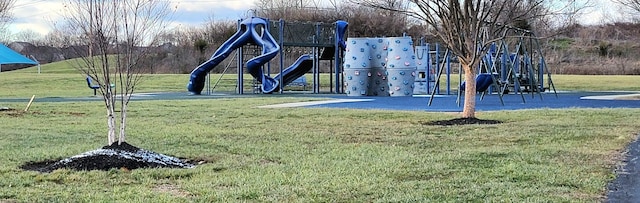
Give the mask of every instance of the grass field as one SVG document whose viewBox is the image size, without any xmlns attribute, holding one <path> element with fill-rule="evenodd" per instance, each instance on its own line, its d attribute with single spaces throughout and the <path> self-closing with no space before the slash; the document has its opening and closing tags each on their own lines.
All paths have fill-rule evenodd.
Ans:
<svg viewBox="0 0 640 203">
<path fill-rule="evenodd" d="M 59 170 L 46 174 L 22 170 L 18 167 L 25 162 L 68 157 L 106 145 L 106 128 L 102 102 L 35 102 L 29 112 L 0 112 L 0 202 L 357 202 L 593 202 L 602 200 L 608 182 L 615 177 L 613 171 L 625 146 L 634 139 L 640 130 L 640 109 L 550 109 L 484 112 L 478 112 L 478 118 L 501 120 L 503 124 L 491 125 L 440 126 L 423 125 L 425 122 L 455 118 L 456 114 L 401 111 L 307 108 L 273 109 L 256 109 L 261 105 L 311 100 L 316 98 L 258 95 L 252 97 L 165 101 L 135 101 L 130 104 L 128 142 L 139 147 L 170 155 L 205 161 L 195 169 L 151 169 L 96 171 L 81 171 Z M 68 71 L 34 73 L 34 68 L 19 71 L 0 73 L 0 98 L 57 97 L 77 97 L 91 94 L 81 74 Z M 635 76 L 578 76 L 556 75 L 554 81 L 558 90 L 619 90 L 640 91 L 640 80 Z M 165 91 L 183 91 L 189 75 L 149 75 L 140 87 L 140 92 Z M 26 103 L 0 102 L 0 106 L 22 109 Z"/>
</svg>

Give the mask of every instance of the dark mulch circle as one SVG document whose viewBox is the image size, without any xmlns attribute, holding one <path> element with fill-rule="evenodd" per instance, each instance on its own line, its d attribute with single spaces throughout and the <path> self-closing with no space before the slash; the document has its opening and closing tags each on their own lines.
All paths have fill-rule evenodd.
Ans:
<svg viewBox="0 0 640 203">
<path fill-rule="evenodd" d="M 47 173 L 55 170 L 64 168 L 74 170 L 99 170 L 122 169 L 131 170 L 141 168 L 194 168 L 196 165 L 189 161 L 153 152 L 136 147 L 125 142 L 119 144 L 115 143 L 96 150 L 90 151 L 77 155 L 71 157 L 58 160 L 48 160 L 36 162 L 30 162 L 23 164 L 20 168 L 24 170 L 29 170 Z"/>
<path fill-rule="evenodd" d="M 436 125 L 445 126 L 458 125 L 479 124 L 498 124 L 502 123 L 502 121 L 494 120 L 486 120 L 475 118 L 455 118 L 455 119 L 426 122 L 422 122 L 423 125 Z"/>
<path fill-rule="evenodd" d="M 129 144 L 126 142 L 119 143 L 121 144 L 114 143 L 111 145 L 103 146 L 102 149 L 120 150 L 123 151 L 135 153 L 141 149 L 137 147 Z"/>
</svg>

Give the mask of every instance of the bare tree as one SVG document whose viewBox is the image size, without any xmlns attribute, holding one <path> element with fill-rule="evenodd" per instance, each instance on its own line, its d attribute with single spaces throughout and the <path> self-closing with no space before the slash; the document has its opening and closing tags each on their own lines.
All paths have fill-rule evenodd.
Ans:
<svg viewBox="0 0 640 203">
<path fill-rule="evenodd" d="M 296 1 L 286 0 L 258 0 L 256 3 L 256 8 L 259 8 L 258 12 L 260 12 L 259 15 L 270 18 L 274 18 L 276 16 L 283 18 L 289 18 L 291 15 L 291 10 L 300 6 L 300 2 Z M 264 16 L 268 14 L 270 16 Z"/>
<path fill-rule="evenodd" d="M 400 36 L 404 33 L 407 33 L 408 29 L 412 23 L 409 20 L 407 15 L 403 13 L 394 12 L 394 10 L 406 10 L 408 5 L 404 0 L 384 0 L 382 1 L 375 1 L 383 7 L 386 8 L 391 8 L 392 10 L 373 7 L 363 7 L 356 4 L 343 4 L 339 13 L 341 14 L 343 19 L 349 22 L 350 26 L 349 36 L 353 37 L 392 36 Z"/>
<path fill-rule="evenodd" d="M 256 14 L 262 17 L 273 19 L 284 19 L 288 21 L 323 21 L 325 20 L 320 18 L 335 18 L 339 14 L 334 10 L 329 8 L 325 8 L 320 2 L 319 0 L 258 0 L 256 3 L 255 10 Z M 336 3 L 335 1 L 329 3 Z"/>
<path fill-rule="evenodd" d="M 427 23 L 430 27 L 432 32 L 445 43 L 450 50 L 459 60 L 463 68 L 466 84 L 475 84 L 476 70 L 482 58 L 488 51 L 491 44 L 499 40 L 500 35 L 505 29 L 514 28 L 517 23 L 529 22 L 541 16 L 551 15 L 550 5 L 546 4 L 551 1 L 539 0 L 416 0 L 409 0 L 412 4 L 407 11 L 388 7 L 374 0 L 358 0 L 357 3 L 371 7 L 387 9 L 407 14 Z M 462 117 L 467 118 L 475 117 L 476 85 L 465 85 L 464 103 Z M 555 8 L 559 9 L 570 8 L 559 1 L 553 1 Z"/>
<path fill-rule="evenodd" d="M 404 33 L 410 34 L 414 34 L 416 30 L 411 28 L 421 25 L 418 23 L 414 23 L 415 19 L 409 19 L 407 15 L 389 10 L 369 7 L 364 7 L 359 5 L 338 0 L 331 0 L 323 4 L 318 0 L 293 1 L 273 0 L 259 0 L 255 8 L 257 13 L 260 16 L 272 19 L 284 19 L 290 22 L 296 21 L 303 22 L 322 22 L 331 23 L 340 20 L 347 20 L 350 24 L 350 31 L 349 35 L 354 37 L 367 36 L 398 36 Z M 376 0 L 380 5 L 387 8 L 391 8 L 395 10 L 407 10 L 409 5 L 408 0 Z M 424 30 L 421 30 L 420 36 L 424 34 Z M 301 7 L 295 5 L 303 5 Z"/>
<path fill-rule="evenodd" d="M 43 41 L 43 37 L 41 34 L 34 31 L 30 29 L 26 29 L 13 34 L 13 39 L 16 41 L 24 42 L 28 42 L 33 44 L 35 45 L 39 45 L 43 44 L 40 42 Z"/>
<path fill-rule="evenodd" d="M 236 32 L 238 24 L 237 21 L 222 20 L 224 21 L 216 20 L 213 16 L 209 16 L 206 20 L 203 27 L 201 29 L 199 35 L 201 36 L 194 36 L 192 33 L 192 39 L 191 43 L 199 39 L 205 39 L 206 42 L 212 45 L 219 45 L 223 43 L 228 39 Z"/>
<path fill-rule="evenodd" d="M 167 18 L 171 12 L 169 2 L 161 0 L 137 0 L 117 1 L 95 0 L 68 0 L 66 4 L 67 12 L 65 18 L 70 30 L 77 32 L 71 35 L 80 34 L 87 48 L 77 50 L 85 53 L 76 68 L 89 77 L 100 86 L 100 90 L 106 109 L 108 132 L 108 144 L 110 145 L 116 142 L 121 143 L 125 141 L 128 106 L 132 94 L 141 78 L 141 72 L 140 61 L 150 53 L 148 47 L 156 44 L 157 36 L 168 22 Z M 116 114 L 116 102 L 119 106 L 119 115 Z M 120 129 L 116 140 L 116 128 Z M 119 119 L 118 125 L 116 119 Z"/>
<path fill-rule="evenodd" d="M 637 12 L 640 12 L 640 0 L 614 0 L 614 2 L 618 3 L 624 6 Z"/>
<path fill-rule="evenodd" d="M 8 44 L 10 40 L 12 32 L 11 34 L 11 32 L 8 28 L 7 26 L 0 26 L 0 43 L 3 43 Z"/>
<path fill-rule="evenodd" d="M 7 23 L 11 21 L 11 16 L 12 16 L 10 11 L 13 7 L 13 6 L 16 1 L 17 0 L 2 0 L 4 1 L 0 1 L 0 40 L 4 41 L 8 39 L 11 33 L 10 32 L 8 28 L 7 30 Z"/>
<path fill-rule="evenodd" d="M 79 40 L 71 40 L 70 38 L 74 37 L 69 35 L 68 34 L 59 29 L 55 28 L 54 29 L 50 31 L 43 37 L 44 45 L 59 48 L 63 48 L 63 47 L 75 45 L 76 44 L 68 44 L 71 42 L 76 42 Z"/>
<path fill-rule="evenodd" d="M 632 17 L 637 20 L 640 19 L 640 0 L 614 0 L 612 1 L 621 5 L 629 10 L 627 13 L 631 15 L 631 17 Z"/>
<path fill-rule="evenodd" d="M 17 1 L 15 0 L 2 0 L 4 1 L 0 1 L 0 23 L 5 23 L 10 21 L 12 15 L 11 15 L 10 11 L 15 3 Z"/>
</svg>

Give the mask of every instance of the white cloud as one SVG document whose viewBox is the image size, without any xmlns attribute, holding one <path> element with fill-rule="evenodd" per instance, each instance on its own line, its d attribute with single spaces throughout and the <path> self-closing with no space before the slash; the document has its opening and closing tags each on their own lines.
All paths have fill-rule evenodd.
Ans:
<svg viewBox="0 0 640 203">
<path fill-rule="evenodd" d="M 23 0 L 16 3 L 12 13 L 15 20 L 10 25 L 10 29 L 15 32 L 23 30 L 31 30 L 43 35 L 47 34 L 52 28 L 54 24 L 62 18 L 60 14 L 65 9 L 62 1 Z"/>
<path fill-rule="evenodd" d="M 247 13 L 247 10 L 251 9 L 254 5 L 255 0 L 169 0 L 175 10 L 174 21 L 170 24 L 195 25 L 204 23 L 208 17 L 212 15 L 217 19 L 236 19 Z M 46 35 L 55 25 L 60 23 L 65 8 L 64 5 L 65 0 L 18 0 L 12 12 L 15 20 L 9 25 L 9 29 L 14 33 L 26 30 L 34 31 L 42 35 Z"/>
<path fill-rule="evenodd" d="M 600 24 L 607 21 L 611 14 L 613 9 L 618 6 L 612 5 L 613 3 L 609 1 L 597 0 L 593 0 L 595 1 L 590 1 L 594 4 L 593 6 L 595 7 L 591 7 L 587 8 L 579 19 L 579 22 L 586 25 L 593 25 Z"/>
<path fill-rule="evenodd" d="M 254 8 L 257 0 L 168 0 L 172 3 L 172 8 L 176 9 L 171 24 L 176 25 L 180 25 L 197 26 L 205 22 L 212 16 L 217 20 L 231 20 L 241 18 L 247 16 L 248 10 Z M 44 35 L 48 33 L 56 23 L 62 20 L 61 14 L 64 12 L 64 4 L 65 0 L 18 0 L 12 13 L 14 14 L 15 20 L 10 26 L 10 30 L 15 33 L 24 30 L 31 30 Z M 596 2 L 596 7 L 591 9 L 580 19 L 583 24 L 597 24 L 611 20 L 612 16 L 618 16 L 618 9 L 610 0 L 592 0 Z M 323 4 L 327 4 L 325 0 Z"/>
<path fill-rule="evenodd" d="M 244 0 L 246 1 L 240 0 L 177 0 L 172 2 L 173 6 L 177 7 L 178 12 L 183 12 L 196 11 L 194 12 L 202 11 L 219 10 L 228 9 L 240 11 L 246 10 L 252 8 L 254 5 L 255 0 Z"/>
</svg>

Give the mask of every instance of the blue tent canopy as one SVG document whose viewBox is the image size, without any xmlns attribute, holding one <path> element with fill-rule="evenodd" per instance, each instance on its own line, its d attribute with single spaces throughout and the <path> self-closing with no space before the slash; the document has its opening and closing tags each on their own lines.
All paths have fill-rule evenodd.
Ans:
<svg viewBox="0 0 640 203">
<path fill-rule="evenodd" d="M 37 65 L 38 63 L 20 54 L 9 48 L 3 44 L 0 44 L 0 64 L 30 64 Z"/>
</svg>

